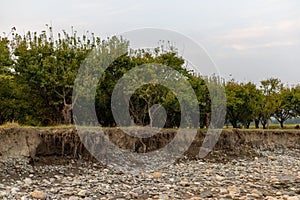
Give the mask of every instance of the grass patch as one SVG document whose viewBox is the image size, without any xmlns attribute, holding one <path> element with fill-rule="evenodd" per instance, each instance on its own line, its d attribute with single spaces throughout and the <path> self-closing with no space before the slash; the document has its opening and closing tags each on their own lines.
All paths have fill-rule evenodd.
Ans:
<svg viewBox="0 0 300 200">
<path fill-rule="evenodd" d="M 284 128 L 283 129 L 295 129 L 298 124 L 284 124 Z M 270 124 L 269 126 L 269 130 L 278 129 L 282 129 L 280 126 L 280 124 Z M 255 128 L 255 126 L 253 125 L 251 125 L 248 130 L 253 129 L 259 130 L 262 129 L 263 131 L 263 128 L 260 124 L 259 129 Z M 223 129 L 233 129 L 233 127 L 231 126 L 224 126 Z M 241 129 L 247 129 L 243 127 L 240 127 L 242 128 L 238 128 Z M 267 128 L 264 130 L 268 130 Z"/>
<path fill-rule="evenodd" d="M 4 124 L 0 125 L 0 128 L 29 128 L 46 130 L 59 129 L 72 129 L 77 127 L 74 124 L 70 125 L 63 125 L 43 126 L 34 126 L 22 125 L 17 122 L 13 121 L 14 122 L 7 122 Z M 238 129 L 251 130 L 276 130 L 280 129 L 282 130 L 289 129 L 296 129 L 297 124 L 285 124 L 283 129 L 282 129 L 281 129 L 280 124 L 270 124 L 269 127 L 269 129 L 263 129 L 261 125 L 260 124 L 259 129 L 256 129 L 254 125 L 252 125 L 247 129 L 243 127 L 242 127 Z M 110 127 L 94 126 L 96 127 L 90 126 L 79 126 L 79 128 L 86 128 L 99 129 L 99 128 L 107 130 L 112 129 L 121 128 L 119 127 Z M 234 128 L 231 126 L 223 126 L 223 130 L 229 130 Z M 178 130 L 178 128 L 162 128 L 165 130 Z M 204 128 L 198 128 L 198 130 L 205 131 L 209 130 L 208 129 Z M 195 130 L 192 128 L 182 128 L 182 130 Z M 123 127 L 124 129 L 129 128 L 137 128 L 135 127 Z"/>
<path fill-rule="evenodd" d="M 3 128 L 8 128 L 17 127 L 21 127 L 21 125 L 17 122 L 13 122 L 15 121 L 11 122 L 7 122 L 1 125 L 0 127 Z"/>
</svg>

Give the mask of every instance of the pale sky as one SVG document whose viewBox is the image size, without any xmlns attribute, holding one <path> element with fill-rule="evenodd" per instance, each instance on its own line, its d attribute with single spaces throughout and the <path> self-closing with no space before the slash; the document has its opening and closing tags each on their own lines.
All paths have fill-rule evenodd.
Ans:
<svg viewBox="0 0 300 200">
<path fill-rule="evenodd" d="M 232 77 L 239 81 L 251 81 L 257 83 L 262 80 L 272 77 L 280 78 L 284 83 L 295 84 L 300 83 L 300 0 L 209 0 L 109 0 L 105 1 L 101 0 L 43 0 L 17 0 L 13 1 L 1 0 L 0 13 L 0 31 L 8 34 L 12 27 L 16 27 L 18 32 L 22 34 L 28 31 L 41 31 L 45 29 L 45 24 L 52 24 L 56 32 L 64 29 L 70 31 L 72 25 L 79 34 L 88 30 L 94 32 L 96 36 L 105 37 L 135 29 L 148 27 L 172 30 L 188 36 L 204 47 L 217 66 L 222 76 L 226 78 Z"/>
</svg>

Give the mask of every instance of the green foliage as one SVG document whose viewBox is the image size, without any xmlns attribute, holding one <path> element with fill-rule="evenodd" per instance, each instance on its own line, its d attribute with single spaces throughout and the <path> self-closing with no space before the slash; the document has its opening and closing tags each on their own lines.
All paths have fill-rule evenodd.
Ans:
<svg viewBox="0 0 300 200">
<path fill-rule="evenodd" d="M 28 32 L 23 38 L 17 34 L 15 35 L 13 40 L 14 54 L 17 58 L 14 66 L 16 81 L 21 85 L 27 86 L 31 95 L 29 101 L 35 109 L 35 113 L 31 115 L 34 120 L 39 121 L 42 125 L 55 124 L 60 124 L 62 119 L 62 110 L 66 103 L 70 103 L 71 99 L 72 89 L 78 68 L 85 58 L 87 54 L 95 44 L 86 39 L 82 40 L 76 36 L 76 31 L 73 35 L 69 35 L 65 32 L 63 32 L 63 36 L 58 35 L 58 40 L 54 41 L 53 37 L 49 37 L 44 30 L 41 34 L 33 33 Z M 49 31 L 52 36 L 52 29 L 50 26 Z"/>
<path fill-rule="evenodd" d="M 97 90 L 96 103 L 97 116 L 103 126 L 113 126 L 116 124 L 113 118 L 111 106 L 111 97 L 118 80 L 131 69 L 140 70 L 134 77 L 128 77 L 124 76 L 125 79 L 129 79 L 133 82 L 125 93 L 126 96 L 132 89 L 136 89 L 127 103 L 129 104 L 129 111 L 132 119 L 136 124 L 144 126 L 148 125 L 152 126 L 153 121 L 152 116 L 157 110 L 150 111 L 150 109 L 153 105 L 158 104 L 164 107 L 167 113 L 166 127 L 178 127 L 180 122 L 180 106 L 175 94 L 169 89 L 159 84 L 153 83 L 148 83 L 147 80 L 156 80 L 156 76 L 164 73 L 162 68 L 158 67 L 161 65 L 167 66 L 175 70 L 176 73 L 169 73 L 167 78 L 169 82 L 175 82 L 179 75 L 185 74 L 190 77 L 189 81 L 195 81 L 196 77 L 192 76 L 186 69 L 182 67 L 184 63 L 184 59 L 177 57 L 176 52 L 162 52 L 158 49 L 156 49 L 156 53 L 152 53 L 148 51 L 141 51 L 135 52 L 130 55 L 127 54 L 120 57 L 113 62 L 105 71 L 99 82 L 99 86 Z M 151 68 L 146 72 L 137 66 L 149 65 L 149 64 L 157 66 L 157 68 Z M 185 101 L 192 102 L 187 95 Z M 194 88 L 201 87 L 194 84 Z M 139 75 L 146 73 L 146 76 L 141 76 Z M 143 83 L 136 85 L 135 82 Z"/>
<path fill-rule="evenodd" d="M 279 94 L 283 88 L 283 85 L 279 79 L 275 78 L 271 78 L 266 80 L 261 81 L 261 85 L 260 87 L 263 94 L 263 103 L 260 104 L 261 108 L 261 111 L 260 120 L 262 124 L 264 129 L 269 127 L 269 121 L 271 117 L 275 113 L 276 109 L 280 106 L 280 99 Z"/>
<path fill-rule="evenodd" d="M 234 82 L 233 80 L 226 84 L 227 108 L 227 122 L 230 122 L 234 128 L 238 127 L 241 123 L 244 127 L 249 128 L 251 122 L 254 120 L 257 129 L 260 121 L 264 129 L 269 128 L 269 122 L 271 118 L 275 118 L 280 124 L 282 129 L 284 126 L 284 122 L 290 118 L 299 116 L 298 108 L 300 104 L 300 100 L 299 96 L 300 92 L 299 86 L 292 88 L 284 87 L 280 80 L 275 78 L 265 80 L 261 81 L 261 84 L 259 90 L 255 85 L 251 83 L 246 83 L 248 84 Z"/>
<path fill-rule="evenodd" d="M 129 49 L 129 42 L 118 37 L 114 37 L 103 40 L 94 36 L 94 34 L 78 36 L 76 30 L 69 34 L 65 31 L 54 37 L 52 27 L 48 27 L 47 31 L 36 33 L 29 32 L 24 35 L 19 35 L 12 31 L 12 38 L 0 38 L 0 124 L 11 123 L 16 123 L 37 126 L 67 124 L 71 122 L 70 114 L 78 96 L 79 95 L 89 101 L 93 98 L 90 91 L 96 90 L 95 105 L 96 113 L 101 125 L 110 127 L 116 125 L 112 112 L 111 99 L 114 88 L 120 79 L 127 79 L 125 74 L 132 69 L 140 70 L 138 66 L 149 65 L 154 65 L 158 67 L 149 69 L 146 76 L 127 77 L 133 82 L 138 81 L 145 83 L 136 88 L 134 84 L 130 85 L 126 94 L 129 94 L 130 89 L 135 89 L 132 95 L 128 100 L 130 117 L 136 124 L 144 126 L 153 124 L 153 116 L 158 109 L 151 110 L 152 106 L 158 104 L 165 108 L 167 117 L 165 128 L 178 127 L 181 121 L 181 113 L 180 100 L 172 90 L 162 85 L 146 81 L 151 79 L 155 79 L 155 75 L 160 75 L 164 73 L 163 66 L 168 66 L 171 70 L 165 79 L 176 84 L 177 89 L 183 94 L 185 106 L 192 106 L 193 98 L 185 93 L 183 81 L 178 81 L 181 77 L 188 81 L 195 93 L 200 112 L 200 128 L 219 127 L 223 125 L 224 121 L 214 121 L 213 127 L 211 121 L 220 118 L 225 111 L 222 106 L 226 104 L 226 122 L 232 124 L 235 128 L 241 125 L 248 128 L 254 120 L 257 129 L 260 121 L 263 127 L 267 129 L 269 120 L 275 118 L 283 129 L 285 121 L 291 118 L 300 116 L 300 86 L 290 87 L 285 87 L 279 79 L 273 78 L 261 81 L 259 89 L 254 83 L 238 83 L 233 80 L 226 82 L 219 76 L 202 77 L 186 69 L 184 59 L 178 56 L 175 48 L 170 46 L 166 50 L 163 46 L 155 48 L 153 51 L 142 49 L 135 51 Z M 83 65 L 89 65 L 94 67 L 85 68 L 79 80 L 81 82 L 72 102 L 72 93 L 74 83 L 79 67 Z M 99 80 L 98 85 L 95 89 L 93 83 Z M 222 93 L 225 86 L 226 98 Z M 213 115 L 217 109 L 219 116 Z M 90 110 L 94 108 L 87 108 L 87 114 Z M 102 74 L 101 78 L 96 74 Z M 105 66 L 109 67 L 104 71 Z"/>
<path fill-rule="evenodd" d="M 294 104 L 293 103 L 294 96 L 291 89 L 289 88 L 282 88 L 278 94 L 276 94 L 276 101 L 277 105 L 275 108 L 274 114 L 273 115 L 276 120 L 280 123 L 282 129 L 284 127 L 283 123 L 290 118 L 291 118 L 297 115 L 296 114 L 295 111 L 293 111 Z"/>
<path fill-rule="evenodd" d="M 13 61 L 11 58 L 9 47 L 9 40 L 6 38 L 1 38 L 0 36 L 0 74 L 8 73 L 10 68 L 12 67 Z"/>
<path fill-rule="evenodd" d="M 290 103 L 291 109 L 293 113 L 292 115 L 295 117 L 300 116 L 300 85 L 297 85 L 297 86 L 291 89 L 291 93 L 292 97 L 291 96 Z"/>
<path fill-rule="evenodd" d="M 227 108 L 227 121 L 228 121 L 232 124 L 234 128 L 237 128 L 238 124 L 239 123 L 243 124 L 245 127 L 249 128 L 250 122 L 254 120 L 259 114 L 260 109 L 259 107 L 261 98 L 261 94 L 254 84 L 250 83 L 245 84 L 243 83 L 239 84 L 235 82 L 231 81 L 226 84 L 226 88 Z"/>
</svg>

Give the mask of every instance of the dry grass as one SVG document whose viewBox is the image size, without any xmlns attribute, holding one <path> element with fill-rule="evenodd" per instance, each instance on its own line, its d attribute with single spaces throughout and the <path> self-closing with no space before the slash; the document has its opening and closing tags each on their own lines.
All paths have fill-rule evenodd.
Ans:
<svg viewBox="0 0 300 200">
<path fill-rule="evenodd" d="M 295 129 L 295 128 L 297 124 L 284 124 L 284 128 L 282 129 Z M 270 130 L 275 129 L 281 129 L 280 124 L 270 124 L 269 127 Z M 224 126 L 223 129 L 231 129 L 234 127 L 230 126 Z M 248 128 L 250 129 L 256 129 L 254 125 L 253 125 Z M 260 124 L 259 129 L 263 129 L 263 128 Z M 245 129 L 243 126 L 241 129 Z"/>
<path fill-rule="evenodd" d="M 64 125 L 46 126 L 27 126 L 21 125 L 17 122 L 13 121 L 11 122 L 7 122 L 4 124 L 0 125 L 0 128 L 18 128 L 16 127 L 25 128 L 29 128 L 46 129 L 68 129 L 75 128 L 77 127 L 73 124 L 74 125 Z M 277 129 L 281 129 L 280 124 L 270 124 L 269 126 L 269 130 Z M 284 129 L 295 129 L 295 128 L 297 124 L 285 124 L 284 127 Z M 233 127 L 231 126 L 224 126 L 223 129 L 233 129 Z M 117 127 L 102 127 L 100 128 L 107 129 L 114 129 Z M 250 126 L 250 130 L 256 129 L 255 126 Z M 166 129 L 173 130 L 177 130 L 177 128 L 164 128 Z M 242 127 L 239 129 L 243 129 L 247 130 L 246 128 Z M 86 128 L 92 128 L 91 126 L 87 126 Z M 98 126 L 94 127 L 97 129 L 100 127 Z M 203 129 L 199 129 L 202 130 L 208 130 L 205 128 Z M 262 126 L 260 126 L 259 129 L 262 129 Z M 84 127 L 83 125 L 82 129 Z M 187 130 L 189 130 L 188 127 Z"/>
<path fill-rule="evenodd" d="M 1 125 L 0 127 L 3 128 L 19 127 L 21 127 L 21 125 L 17 122 L 11 121 L 13 122 L 6 122 L 6 123 Z"/>
</svg>

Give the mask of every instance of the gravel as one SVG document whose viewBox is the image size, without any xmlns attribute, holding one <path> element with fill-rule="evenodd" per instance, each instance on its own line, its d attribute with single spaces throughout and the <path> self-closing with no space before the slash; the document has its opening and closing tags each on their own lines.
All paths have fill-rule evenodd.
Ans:
<svg viewBox="0 0 300 200">
<path fill-rule="evenodd" d="M 25 160 L 7 160 L 0 163 L 0 199 L 20 199 L 24 200 L 35 199 L 66 199 L 73 200 L 84 199 L 88 200 L 93 199 L 202 199 L 274 199 L 300 200 L 300 149 L 276 149 L 271 151 L 257 151 L 261 156 L 250 158 L 235 158 L 225 162 L 214 162 L 207 160 L 193 160 L 180 162 L 158 171 L 146 171 L 142 173 L 134 174 L 120 172 L 104 166 L 97 162 L 92 162 L 88 161 L 56 158 L 52 158 L 45 162 L 38 162 L 34 165 Z"/>
</svg>

